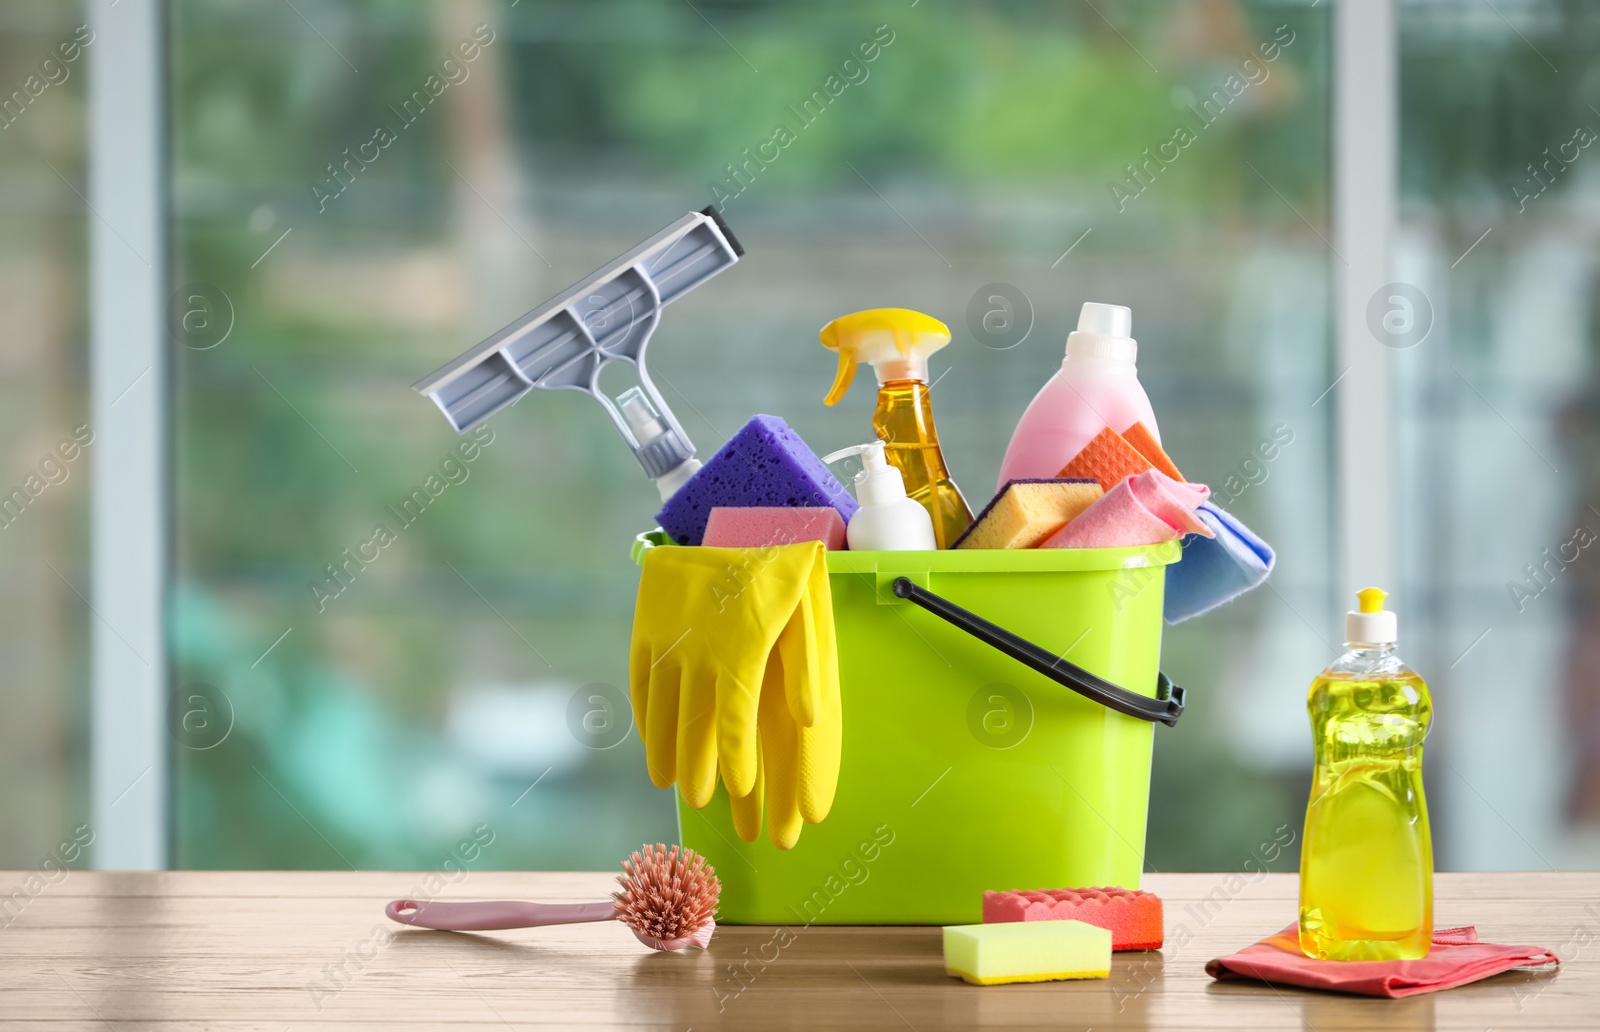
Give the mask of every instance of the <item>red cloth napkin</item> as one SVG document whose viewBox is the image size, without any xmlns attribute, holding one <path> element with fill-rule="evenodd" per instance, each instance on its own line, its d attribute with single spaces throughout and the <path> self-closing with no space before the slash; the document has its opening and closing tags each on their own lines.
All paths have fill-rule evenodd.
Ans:
<svg viewBox="0 0 1600 1032">
<path fill-rule="evenodd" d="M 1510 969 L 1561 963 L 1555 954 L 1540 947 L 1481 943 L 1473 926 L 1434 930 L 1430 953 L 1423 959 L 1388 961 L 1337 961 L 1308 958 L 1299 949 L 1297 924 L 1228 957 L 1211 960 L 1206 966 L 1207 973 L 1218 980 L 1253 979 L 1277 985 L 1290 985 L 1373 996 L 1397 998 L 1457 987 Z"/>
</svg>

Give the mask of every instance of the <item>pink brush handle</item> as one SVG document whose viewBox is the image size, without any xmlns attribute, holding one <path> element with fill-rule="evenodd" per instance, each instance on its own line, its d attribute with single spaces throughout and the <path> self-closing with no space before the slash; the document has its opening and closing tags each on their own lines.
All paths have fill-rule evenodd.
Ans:
<svg viewBox="0 0 1600 1032">
<path fill-rule="evenodd" d="M 396 900 L 387 904 L 386 913 L 392 920 L 412 926 L 439 930 L 462 931 L 498 930 L 551 925 L 605 921 L 617 918 L 615 904 L 610 902 L 547 904 L 514 901 L 448 902 L 419 903 L 409 900 Z"/>
</svg>

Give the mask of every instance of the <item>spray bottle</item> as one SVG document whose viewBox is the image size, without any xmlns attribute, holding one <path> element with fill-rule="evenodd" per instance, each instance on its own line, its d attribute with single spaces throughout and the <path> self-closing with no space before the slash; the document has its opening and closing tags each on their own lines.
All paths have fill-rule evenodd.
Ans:
<svg viewBox="0 0 1600 1032">
<path fill-rule="evenodd" d="M 1429 687 L 1396 655 L 1397 623 L 1395 613 L 1383 610 L 1384 591 L 1370 587 L 1358 593 L 1359 610 L 1346 614 L 1346 652 L 1313 681 L 1308 697 L 1315 753 L 1315 767 L 1301 854 L 1299 940 L 1303 953 L 1314 958 L 1341 960 L 1417 959 L 1428 955 L 1432 938 L 1432 849 L 1422 778 L 1422 751 L 1432 717 Z"/>
<path fill-rule="evenodd" d="M 972 521 L 972 512 L 949 475 L 940 447 L 933 418 L 928 378 L 928 357 L 952 339 L 947 326 L 932 317 L 907 309 L 887 308 L 859 312 L 834 320 L 820 331 L 821 344 L 839 354 L 838 372 L 824 403 L 832 407 L 848 390 L 860 362 L 872 363 L 880 388 L 872 422 L 878 438 L 884 443 L 887 461 L 900 471 L 908 496 L 923 506 L 931 517 L 937 549 L 949 548 Z"/>
</svg>

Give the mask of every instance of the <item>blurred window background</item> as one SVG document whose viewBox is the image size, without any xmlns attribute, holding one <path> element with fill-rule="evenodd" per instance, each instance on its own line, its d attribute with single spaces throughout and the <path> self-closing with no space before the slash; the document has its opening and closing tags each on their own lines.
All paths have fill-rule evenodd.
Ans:
<svg viewBox="0 0 1600 1032">
<path fill-rule="evenodd" d="M 61 841 L 62 832 L 87 819 L 87 732 L 89 609 L 88 493 L 90 452 L 73 435 L 93 436 L 87 425 L 87 212 L 81 194 L 86 145 L 84 56 L 74 34 L 85 19 L 75 5 L 37 2 L 0 7 L 0 251 L 0 546 L 0 654 L 6 658 L 0 717 L 0 866 L 32 868 Z"/>
<path fill-rule="evenodd" d="M 1016 418 L 1053 370 L 1084 300 L 1130 305 L 1145 383 L 1176 462 L 1279 550 L 1270 587 L 1164 636 L 1163 667 L 1192 692 L 1184 724 L 1156 736 L 1148 853 L 1152 870 L 1239 869 L 1287 824 L 1298 836 L 1310 774 L 1305 689 L 1339 644 L 1335 403 L 1331 4 L 1266 0 L 949 4 L 298 0 L 294 5 L 171 0 L 168 15 L 171 284 L 208 316 L 174 326 L 171 358 L 171 684 L 206 717 L 172 722 L 171 861 L 176 867 L 436 867 L 481 824 L 496 831 L 481 867 L 606 868 L 641 841 L 676 837 L 670 794 L 650 788 L 626 705 L 632 535 L 649 528 L 658 498 L 596 405 L 576 395 L 538 392 L 461 439 L 411 383 L 689 210 L 718 203 L 748 258 L 664 312 L 650 367 L 704 458 L 756 411 L 782 415 L 818 453 L 864 439 L 872 392 L 823 408 L 834 365 L 815 332 L 837 314 L 891 304 L 930 312 L 956 333 L 934 360 L 938 421 L 954 474 L 975 506 L 987 498 Z M 1376 327 L 1393 347 L 1402 651 L 1436 688 L 1428 778 L 1440 868 L 1593 866 L 1600 846 L 1600 549 L 1568 544 L 1600 531 L 1600 428 L 1592 363 L 1597 190 L 1580 128 L 1600 133 L 1591 61 L 1600 12 L 1555 0 L 1400 4 L 1400 224 L 1395 271 L 1422 299 Z M 20 485 L 85 419 L 82 65 L 0 132 L 7 481 Z M 0 699 L 7 783 L 0 864 L 29 867 L 86 813 L 84 459 L 0 534 L 14 688 Z M 84 21 L 76 5 L 6 4 L 0 49 L 19 78 Z"/>
<path fill-rule="evenodd" d="M 1440 856 L 1461 867 L 1497 869 L 1593 868 L 1600 859 L 1600 548 L 1600 388 L 1596 341 L 1600 295 L 1600 136 L 1600 6 L 1556 2 L 1486 3 L 1401 4 L 1401 207 L 1395 273 L 1421 292 L 1417 317 L 1432 328 L 1418 345 L 1397 339 L 1394 404 L 1403 474 L 1399 484 L 1402 588 L 1409 596 L 1413 665 L 1435 677 L 1438 725 L 1427 775 Z"/>
</svg>

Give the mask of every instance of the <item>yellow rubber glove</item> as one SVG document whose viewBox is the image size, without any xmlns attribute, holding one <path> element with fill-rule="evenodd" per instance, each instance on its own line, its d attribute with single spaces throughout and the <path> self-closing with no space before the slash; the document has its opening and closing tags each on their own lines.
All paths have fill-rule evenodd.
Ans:
<svg viewBox="0 0 1600 1032">
<path fill-rule="evenodd" d="M 834 797 L 840 760 L 841 720 L 837 657 L 829 589 L 825 569 L 820 563 L 814 568 L 806 593 L 770 656 L 759 703 L 760 771 L 757 790 L 749 796 L 731 799 L 735 830 L 745 842 L 753 842 L 760 831 L 762 798 L 759 783 L 764 781 L 768 837 L 779 850 L 793 848 L 805 822 L 816 823 L 826 817 Z M 816 717 L 810 727 L 802 726 L 798 714 L 807 709 Z"/>
<path fill-rule="evenodd" d="M 771 657 L 760 703 L 760 734 L 768 837 L 778 849 L 790 849 L 798 839 L 802 826 L 802 818 L 799 810 L 798 765 L 799 728 L 788 705 L 781 650 L 775 650 Z M 747 816 L 735 820 L 735 828 L 746 842 L 753 842 L 760 828 L 760 801 L 756 802 L 754 822 Z"/>
<path fill-rule="evenodd" d="M 842 715 L 837 644 L 829 583 L 824 564 L 818 564 L 811 587 L 801 604 L 810 607 L 815 654 L 815 719 L 808 724 L 799 720 L 799 807 L 802 817 L 809 823 L 818 823 L 826 817 L 834 800 L 841 757 Z M 780 652 L 784 642 L 780 636 Z"/>
<path fill-rule="evenodd" d="M 730 796 L 730 805 L 732 820 L 736 832 L 744 842 L 754 842 L 760 831 L 762 816 L 762 801 L 765 789 L 765 767 L 761 754 L 758 736 L 758 757 L 757 774 L 752 790 L 748 795 L 741 797 Z"/>
<path fill-rule="evenodd" d="M 731 798 L 744 799 L 755 791 L 759 770 L 757 714 L 762 684 L 774 644 L 816 581 L 813 571 L 819 567 L 826 584 L 824 549 L 819 541 L 765 549 L 733 549 L 669 546 L 652 549 L 646 556 L 636 606 L 630 655 L 630 687 L 635 722 L 645 743 L 647 764 L 653 783 L 664 788 L 676 782 L 685 801 L 701 809 L 712 797 L 719 768 Z"/>
</svg>

